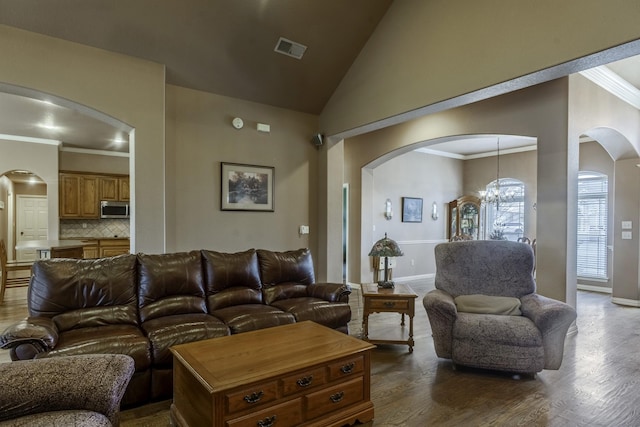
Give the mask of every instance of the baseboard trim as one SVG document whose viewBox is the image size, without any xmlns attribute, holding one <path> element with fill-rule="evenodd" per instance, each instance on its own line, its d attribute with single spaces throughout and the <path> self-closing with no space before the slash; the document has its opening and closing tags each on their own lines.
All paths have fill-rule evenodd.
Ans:
<svg viewBox="0 0 640 427">
<path fill-rule="evenodd" d="M 409 281 L 422 280 L 427 279 L 431 279 L 435 278 L 435 273 L 430 273 L 432 274 L 425 274 L 409 276 L 398 277 L 393 280 L 395 281 L 402 282 Z"/>
<path fill-rule="evenodd" d="M 635 307 L 640 307 L 640 301 L 630 299 L 613 297 L 611 301 L 616 304 L 621 305 Z"/>
<path fill-rule="evenodd" d="M 612 293 L 612 289 L 608 287 L 604 287 L 591 285 L 582 284 L 578 283 L 577 288 L 578 290 L 582 290 L 596 292 L 610 294 Z"/>
</svg>

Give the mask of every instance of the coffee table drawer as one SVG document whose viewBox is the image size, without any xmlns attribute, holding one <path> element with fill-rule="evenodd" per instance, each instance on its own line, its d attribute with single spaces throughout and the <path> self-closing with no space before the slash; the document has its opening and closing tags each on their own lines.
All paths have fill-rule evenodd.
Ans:
<svg viewBox="0 0 640 427">
<path fill-rule="evenodd" d="M 329 365 L 329 377 L 331 381 L 338 379 L 345 378 L 353 374 L 359 373 L 363 371 L 364 367 L 364 360 L 362 356 Z"/>
<path fill-rule="evenodd" d="M 226 424 L 227 427 L 254 427 L 258 426 L 263 427 L 291 427 L 296 426 L 302 423 L 302 400 L 299 398 L 282 404 L 276 405 L 240 418 L 229 420 Z"/>
<path fill-rule="evenodd" d="M 281 381 L 283 393 L 286 396 L 299 392 L 299 391 L 311 389 L 326 383 L 325 372 L 325 368 L 318 368 L 310 371 L 299 373 L 299 374 L 283 378 Z"/>
<path fill-rule="evenodd" d="M 370 302 L 371 309 L 376 310 L 376 309 L 383 310 L 407 310 L 409 307 L 409 303 L 406 299 L 402 300 L 390 299 L 372 299 Z"/>
<path fill-rule="evenodd" d="M 229 414 L 255 407 L 267 403 L 271 402 L 277 399 L 277 381 L 271 382 L 232 393 L 226 395 L 227 406 Z"/>
<path fill-rule="evenodd" d="M 363 400 L 363 379 L 361 376 L 347 382 L 312 393 L 305 396 L 307 412 L 307 419 L 312 419 L 332 412 L 343 407 L 356 403 Z"/>
</svg>

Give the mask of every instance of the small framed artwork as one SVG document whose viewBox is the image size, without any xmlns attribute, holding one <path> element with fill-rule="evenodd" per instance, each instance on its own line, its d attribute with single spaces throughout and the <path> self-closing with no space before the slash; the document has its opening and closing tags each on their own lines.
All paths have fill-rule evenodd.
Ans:
<svg viewBox="0 0 640 427">
<path fill-rule="evenodd" d="M 422 222 L 423 198 L 402 197 L 402 222 L 411 222 L 418 223 Z"/>
<path fill-rule="evenodd" d="M 240 211 L 261 211 L 274 212 L 274 167 L 221 162 L 221 210 Z"/>
</svg>

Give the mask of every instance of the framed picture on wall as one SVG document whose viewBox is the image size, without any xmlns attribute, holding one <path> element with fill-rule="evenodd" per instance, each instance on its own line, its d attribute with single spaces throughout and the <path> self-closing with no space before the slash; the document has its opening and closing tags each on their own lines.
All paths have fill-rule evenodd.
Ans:
<svg viewBox="0 0 640 427">
<path fill-rule="evenodd" d="M 261 211 L 274 212 L 274 167 L 221 162 L 221 210 L 240 211 Z"/>
<path fill-rule="evenodd" d="M 422 222 L 423 198 L 402 197 L 402 222 L 409 222 L 418 223 Z"/>
</svg>

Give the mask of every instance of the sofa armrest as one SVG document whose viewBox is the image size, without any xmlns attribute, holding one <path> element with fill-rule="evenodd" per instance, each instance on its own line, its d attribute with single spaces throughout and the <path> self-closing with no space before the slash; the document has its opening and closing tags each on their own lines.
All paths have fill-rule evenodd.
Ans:
<svg viewBox="0 0 640 427">
<path fill-rule="evenodd" d="M 434 344 L 437 356 L 444 358 L 452 358 L 453 325 L 457 316 L 457 309 L 453 297 L 449 294 L 439 289 L 435 289 L 427 293 L 423 299 L 423 304 L 427 313 L 431 327 Z"/>
<path fill-rule="evenodd" d="M 52 319 L 43 317 L 29 317 L 6 328 L 0 336 L 0 348 L 5 349 L 14 349 L 19 346 L 24 345 L 32 345 L 37 352 L 45 352 L 54 348 L 58 341 L 58 331 Z"/>
<path fill-rule="evenodd" d="M 545 369 L 558 369 L 562 362 L 564 347 L 564 342 L 568 329 L 577 316 L 575 309 L 566 303 L 549 298 L 536 294 L 529 294 L 521 298 L 521 307 L 522 315 L 530 319 L 537 327 L 541 332 L 543 340 L 543 345 L 545 353 Z"/>
<path fill-rule="evenodd" d="M 319 298 L 329 302 L 348 302 L 348 297 L 351 293 L 351 288 L 347 285 L 340 283 L 316 283 L 307 286 L 307 295 L 311 297 Z"/>
<path fill-rule="evenodd" d="M 110 354 L 103 355 L 82 355 L 22 361 L 0 364 L 0 376 L 3 386 L 3 391 L 0 397 L 0 421 L 18 418 L 23 416 L 53 411 L 72 410 L 88 410 L 103 414 L 111 421 L 112 425 L 118 425 L 119 408 L 122 397 L 134 371 L 134 361 L 130 356 Z"/>
</svg>

